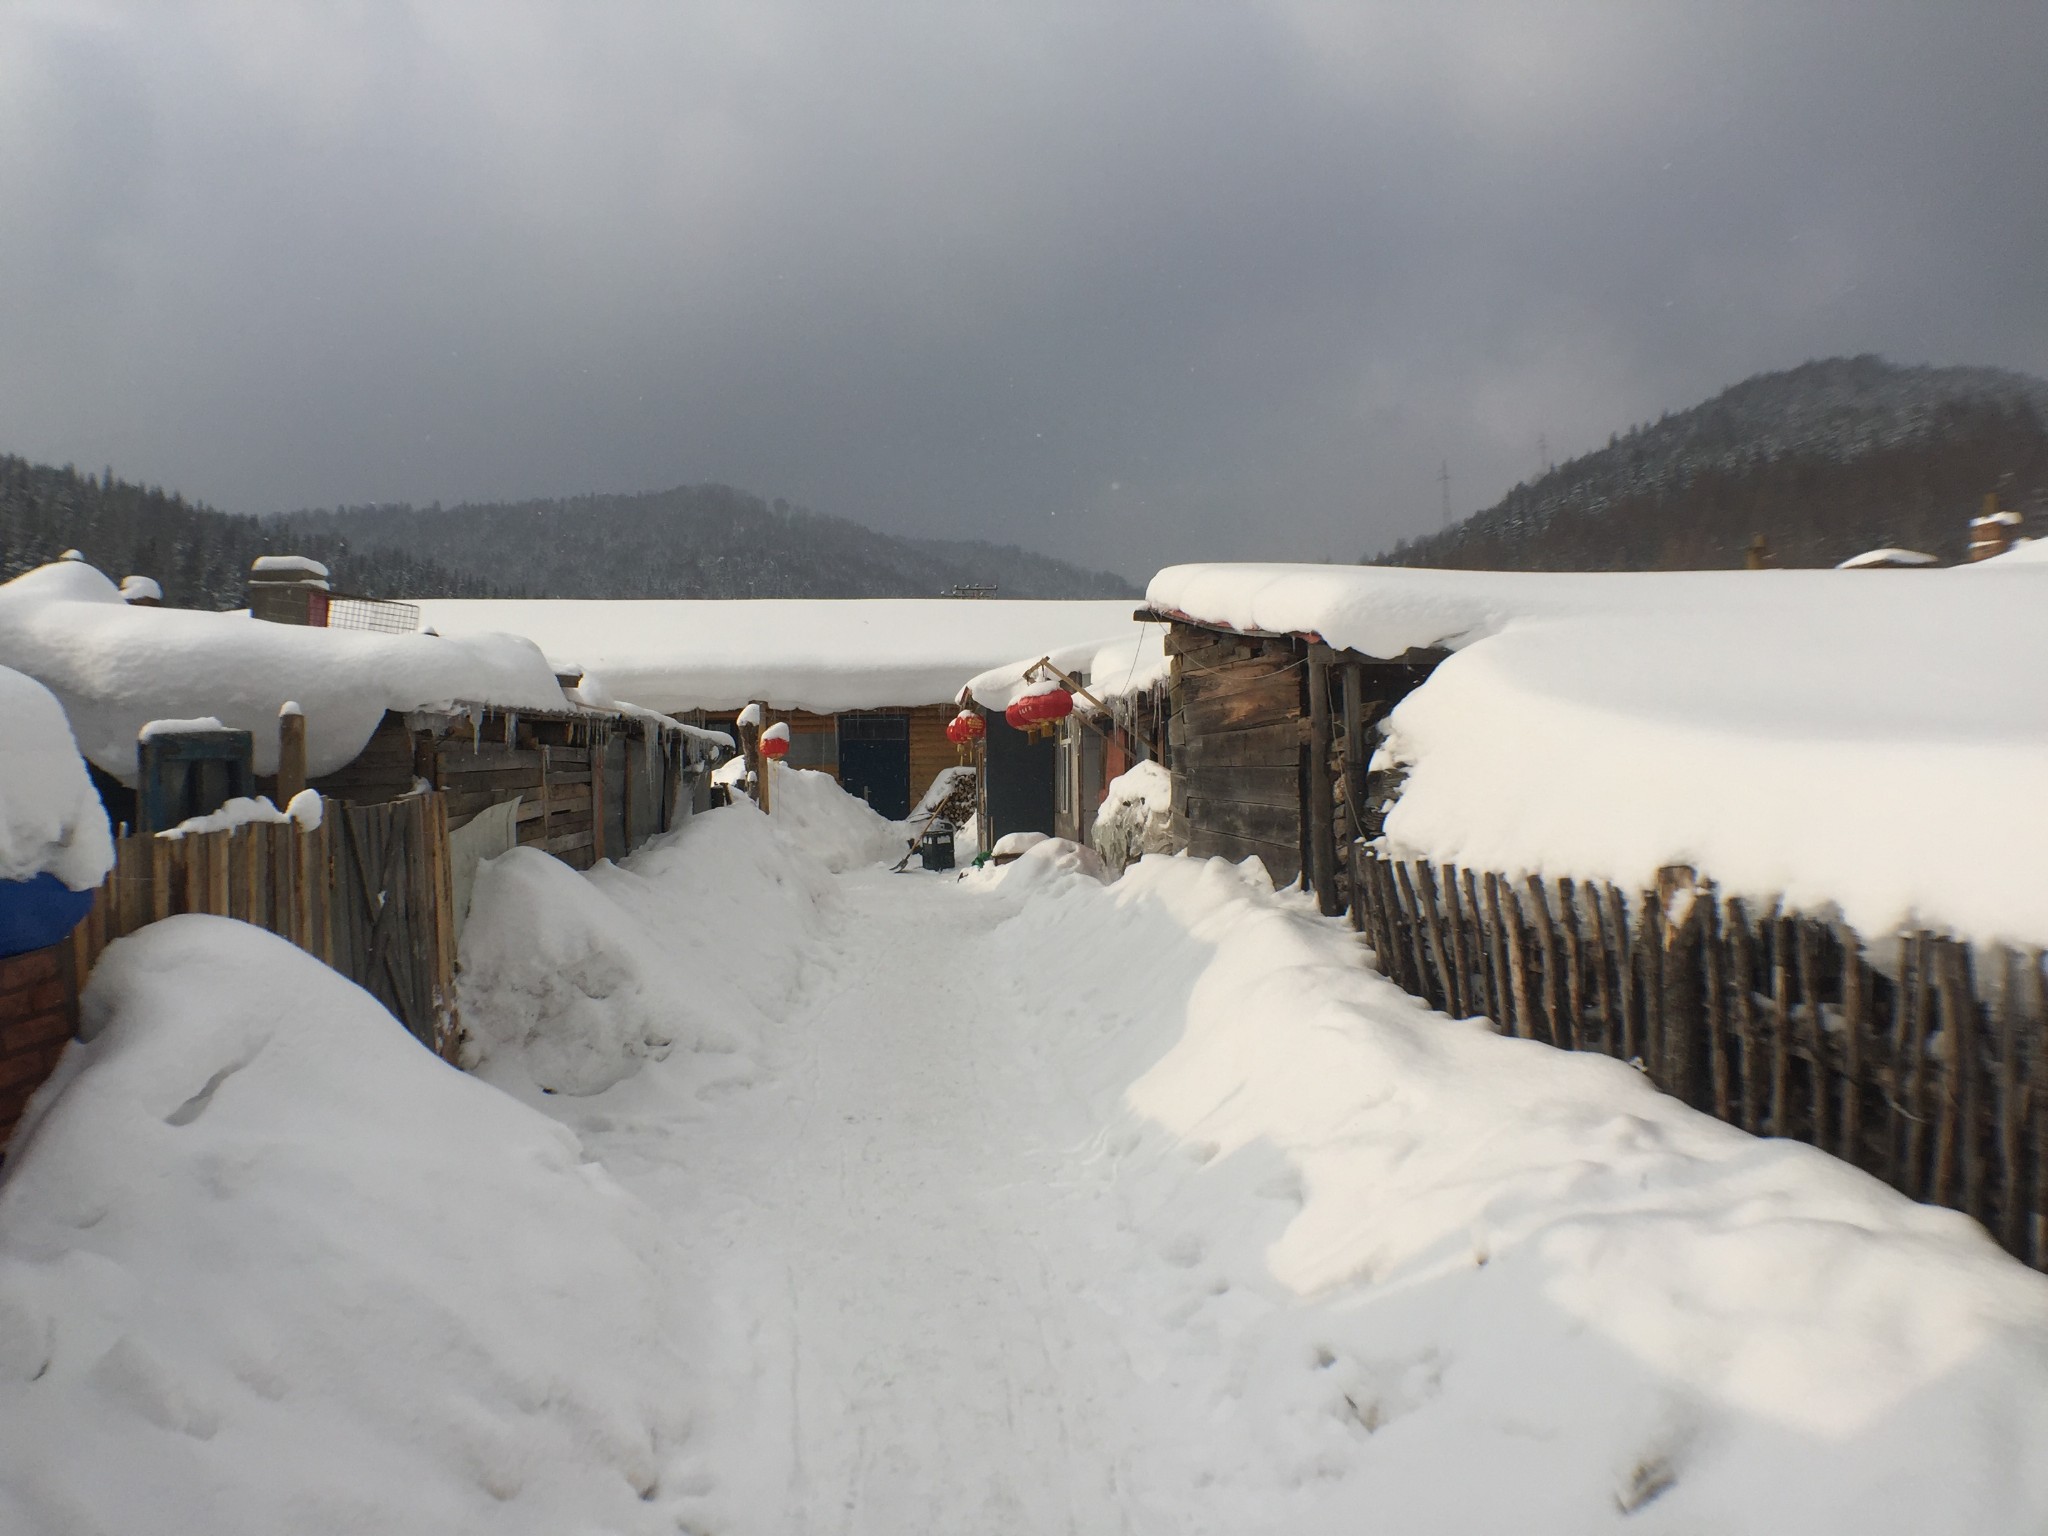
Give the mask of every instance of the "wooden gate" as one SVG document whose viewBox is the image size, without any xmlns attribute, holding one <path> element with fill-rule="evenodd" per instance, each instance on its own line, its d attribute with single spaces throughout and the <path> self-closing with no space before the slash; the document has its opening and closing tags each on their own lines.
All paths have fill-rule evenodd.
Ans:
<svg viewBox="0 0 2048 1536">
<path fill-rule="evenodd" d="M 256 822 L 221 830 L 169 836 L 133 835 L 116 839 L 116 863 L 70 942 L 79 987 L 106 944 L 153 921 L 183 912 L 209 914 L 245 920 L 292 941 L 372 993 L 427 1047 L 445 1055 L 454 1041 L 453 990 L 455 934 L 445 798 L 433 792 L 364 807 L 325 801 L 322 825 L 309 831 L 295 822 Z"/>
<path fill-rule="evenodd" d="M 452 924 L 443 919 L 449 909 L 445 814 L 439 796 L 411 796 L 393 802 L 367 806 L 330 805 L 332 965 L 377 997 L 424 1045 L 439 1051 L 447 1031 L 448 981 L 452 974 Z"/>
</svg>

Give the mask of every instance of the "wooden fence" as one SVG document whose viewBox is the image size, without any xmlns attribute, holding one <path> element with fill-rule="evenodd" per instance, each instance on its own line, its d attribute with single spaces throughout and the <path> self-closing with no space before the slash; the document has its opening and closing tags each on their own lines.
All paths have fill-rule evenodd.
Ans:
<svg viewBox="0 0 2048 1536">
<path fill-rule="evenodd" d="M 321 825 L 310 832 L 295 822 L 256 822 L 218 831 L 169 836 L 131 835 L 116 839 L 116 862 L 71 944 L 79 987 L 106 944 L 155 920 L 185 912 L 239 918 L 287 938 L 368 990 L 437 1055 L 452 1049 L 455 941 L 446 801 L 438 793 L 424 793 L 381 804 L 357 806 L 327 800 Z"/>
<path fill-rule="evenodd" d="M 1635 1061 L 1662 1090 L 1753 1133 L 1799 1138 L 1853 1163 L 1911 1196 L 1972 1214 L 2014 1255 L 2048 1270 L 2048 993 L 2041 952 L 1976 947 L 1923 931 L 1869 944 L 1846 926 L 1722 896 L 1687 870 L 1665 870 L 1656 889 L 1628 897 L 1613 886 L 1521 879 L 1394 858 L 1360 841 L 1352 845 L 1353 917 L 1395 983 L 1456 1017 L 1486 1015 L 1502 1032 Z"/>
</svg>

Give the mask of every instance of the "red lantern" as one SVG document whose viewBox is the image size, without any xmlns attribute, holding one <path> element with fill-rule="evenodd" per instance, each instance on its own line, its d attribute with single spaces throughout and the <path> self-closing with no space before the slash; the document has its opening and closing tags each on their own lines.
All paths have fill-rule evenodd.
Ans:
<svg viewBox="0 0 2048 1536">
<path fill-rule="evenodd" d="M 762 733 L 760 740 L 760 751 L 765 757 L 779 761 L 789 752 L 791 743 L 789 729 L 786 724 L 778 723 Z"/>
<path fill-rule="evenodd" d="M 978 712 L 964 709 L 947 724 L 946 737 L 957 746 L 964 747 L 985 736 L 986 724 Z"/>
<path fill-rule="evenodd" d="M 1048 725 L 1071 714 L 1073 707 L 1072 695 L 1063 688 L 1055 688 L 1046 692 L 1028 695 L 1009 704 L 1004 717 L 1013 728 L 1026 730 Z"/>
</svg>

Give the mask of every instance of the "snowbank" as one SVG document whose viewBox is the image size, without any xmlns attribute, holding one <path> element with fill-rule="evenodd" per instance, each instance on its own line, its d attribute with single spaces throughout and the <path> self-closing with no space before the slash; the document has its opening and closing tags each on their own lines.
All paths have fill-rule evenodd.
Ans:
<svg viewBox="0 0 2048 1536">
<path fill-rule="evenodd" d="M 1145 760 L 1108 783 L 1089 840 L 1111 871 L 1120 871 L 1148 853 L 1164 853 L 1174 851 L 1172 824 L 1172 782 L 1170 772 L 1158 762 Z"/>
<path fill-rule="evenodd" d="M 39 682 L 0 666 L 0 798 L 0 881 L 24 881 L 47 872 L 75 892 L 99 886 L 113 862 L 113 847 L 104 808 L 93 787 L 59 701 Z"/>
<path fill-rule="evenodd" d="M 528 636 L 553 660 L 585 660 L 613 693 L 663 711 L 732 709 L 762 699 L 780 709 L 825 712 L 949 703 L 968 675 L 1029 651 L 1036 655 L 1128 627 L 1133 605 L 1122 601 L 892 600 L 444 600 L 418 600 L 428 623 L 445 636 L 503 631 Z"/>
<path fill-rule="evenodd" d="M 678 1050 L 709 1075 L 746 1074 L 745 1053 L 798 970 L 831 872 L 899 856 L 903 844 L 895 826 L 841 790 L 827 774 L 776 767 L 772 818 L 745 799 L 689 820 L 679 831 L 653 842 L 619 866 L 606 862 L 585 875 L 534 849 L 519 849 L 479 865 L 460 946 L 460 1011 L 469 1039 L 466 1063 L 511 1091 L 595 1095 Z"/>
<path fill-rule="evenodd" d="M 966 685 L 981 706 L 1000 712 L 1018 699 L 1040 690 L 1041 685 L 1026 681 L 1025 672 L 1042 658 L 1081 681 L 1095 697 L 1110 701 L 1146 690 L 1169 676 L 1170 662 L 1165 651 L 1165 624 L 1132 625 L 1128 605 L 1124 606 L 1124 627 L 1109 638 L 1092 639 L 1039 652 L 977 674 Z M 1077 696 L 1076 707 L 1087 710 L 1088 701 Z"/>
<path fill-rule="evenodd" d="M 1624 1064 L 1510 1039 L 1431 1013 L 1361 966 L 1354 936 L 1224 861 L 1148 860 L 1106 888 L 1035 852 L 960 889 L 1018 903 L 987 952 L 986 993 L 1025 999 L 1053 1071 L 1093 1104 L 1123 1226 L 1168 1262 L 1101 1279 L 1140 1398 L 1117 1413 L 1148 1445 L 1118 1454 L 1118 1494 L 1168 1530 L 1595 1532 L 1599 1530 L 2014 1533 L 2048 1526 L 2048 1337 L 2048 1279 L 2023 1269 L 1960 1214 L 1917 1205 L 1815 1149 L 1749 1137 L 1659 1094 Z M 1061 987 L 1048 996 L 1044 958 L 1057 955 Z"/>
<path fill-rule="evenodd" d="M 528 1532 L 677 1530 L 666 1474 L 688 1439 L 693 1304 L 677 1249 L 561 1127 L 430 1057 L 368 995 L 276 937 L 225 919 L 181 916 L 151 926 L 106 951 L 84 1000 L 92 1043 L 72 1048 L 11 1153 L 0 1195 L 0 1528 L 12 1532 Z"/>
<path fill-rule="evenodd" d="M 216 613 L 129 605 L 103 574 L 79 562 L 59 561 L 0 585 L 0 662 L 35 677 L 59 697 L 86 758 L 128 784 L 135 779 L 137 734 L 146 722 L 165 717 L 217 717 L 231 727 L 252 731 L 257 773 L 276 771 L 278 711 L 288 701 L 299 701 L 307 718 L 308 771 L 315 776 L 333 772 L 357 756 L 386 711 L 478 704 L 561 711 L 568 705 L 546 661 L 530 643 L 509 635 L 390 635 L 266 623 L 242 613 Z"/>
<path fill-rule="evenodd" d="M 1410 772 L 1386 828 L 1397 848 L 1487 869 L 1605 879 L 1639 889 L 1665 864 L 1692 864 L 1736 894 L 1841 912 L 1871 936 L 1918 923 L 1980 940 L 2048 941 L 2048 802 L 2017 790 L 2048 774 L 2048 601 L 2038 568 L 1861 572 L 1814 571 L 1559 575 L 1287 566 L 1178 567 L 1160 573 L 1149 591 L 1154 606 L 1242 629 L 1319 634 L 1331 644 L 1383 657 L 1439 645 L 1456 651 L 1390 718 L 1389 750 Z"/>
</svg>

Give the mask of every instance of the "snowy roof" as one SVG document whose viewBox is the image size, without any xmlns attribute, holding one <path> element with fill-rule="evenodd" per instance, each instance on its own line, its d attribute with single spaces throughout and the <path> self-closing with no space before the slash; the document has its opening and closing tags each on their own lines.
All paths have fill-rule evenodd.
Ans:
<svg viewBox="0 0 2048 1536">
<path fill-rule="evenodd" d="M 1646 883 L 1662 865 L 1691 864 L 1732 892 L 1819 910 L 1835 903 L 1860 930 L 1876 936 L 1913 921 L 1979 938 L 2048 942 L 2048 802 L 2030 789 L 2048 779 L 2048 586 L 2038 565 L 1986 562 L 1975 567 L 1902 571 L 1882 582 L 1835 570 L 1555 575 L 1315 566 L 1182 566 L 1159 573 L 1147 594 L 1154 606 L 1245 630 L 1319 634 L 1331 644 L 1382 657 L 1439 645 L 1456 652 L 1392 715 L 1389 748 L 1412 768 L 1387 830 L 1400 846 L 1475 867 Z"/>
<path fill-rule="evenodd" d="M 1939 564 L 1938 557 L 1927 553 L 1898 547 L 1885 547 L 1864 552 L 1839 563 L 1834 569 L 1846 570 L 1872 568 L 1933 566 Z"/>
<path fill-rule="evenodd" d="M 1027 670 L 1043 657 L 1082 682 L 1096 697 L 1109 701 L 1143 691 L 1168 676 L 1170 665 L 1165 649 L 1166 625 L 1159 623 L 1132 624 L 1127 616 L 1122 633 L 1038 652 L 977 674 L 966 684 L 979 704 L 998 711 L 1036 688 L 1024 678 Z"/>
<path fill-rule="evenodd" d="M 86 758 L 127 783 L 135 777 L 137 732 L 152 719 L 212 716 L 253 734 L 257 773 L 275 772 L 278 712 L 287 701 L 299 701 L 307 718 L 309 771 L 317 776 L 336 770 L 357 756 L 386 712 L 469 704 L 560 710 L 569 706 L 544 659 L 529 642 L 506 634 L 455 639 L 334 630 L 262 622 L 242 614 L 131 606 L 105 576 L 83 563 L 61 562 L 39 568 L 0 586 L 0 664 L 29 674 L 58 695 Z"/>
<path fill-rule="evenodd" d="M 97 886 L 113 863 L 113 850 L 104 809 L 91 783 L 59 700 L 37 681 L 0 666 L 0 719 L 7 723 L 0 735 L 0 881 L 19 881 L 49 872 L 75 891 Z"/>
<path fill-rule="evenodd" d="M 263 555 L 252 561 L 251 573 L 260 576 L 302 575 L 325 579 L 330 573 L 325 565 L 308 557 L 284 555 Z"/>
<path fill-rule="evenodd" d="M 934 599 L 828 600 L 417 600 L 429 623 L 444 635 L 501 629 L 528 636 L 550 656 L 584 662 L 615 695 L 661 710 L 732 709 L 759 698 L 779 708 L 826 712 L 950 703 L 973 673 L 1031 652 L 1032 657 L 1134 626 L 1132 601 L 1030 601 Z"/>
</svg>

